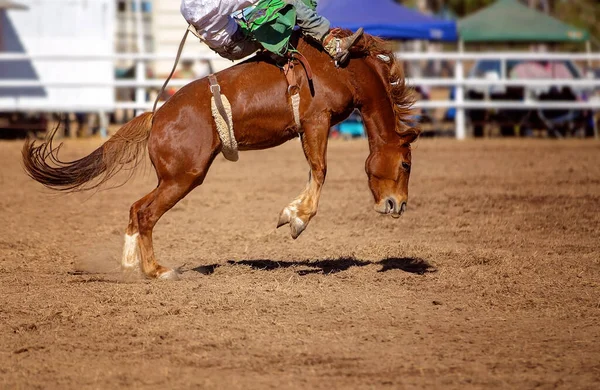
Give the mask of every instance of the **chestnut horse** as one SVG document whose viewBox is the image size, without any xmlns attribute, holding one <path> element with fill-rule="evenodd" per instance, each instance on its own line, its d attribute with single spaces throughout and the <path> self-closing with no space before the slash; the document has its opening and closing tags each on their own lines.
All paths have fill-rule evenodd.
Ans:
<svg viewBox="0 0 600 390">
<path fill-rule="evenodd" d="M 405 84 L 402 69 L 380 39 L 365 34 L 353 49 L 352 58 L 345 67 L 337 68 L 327 54 L 306 39 L 296 36 L 298 49 L 311 65 L 313 77 L 310 83 L 301 65 L 295 68 L 301 99 L 300 107 L 301 129 L 297 128 L 291 106 L 286 78 L 280 68 L 264 53 L 216 74 L 223 93 L 230 100 L 236 139 L 240 150 L 256 150 L 277 146 L 299 135 L 310 170 L 309 181 L 300 195 L 281 211 L 277 227 L 290 223 L 292 237 L 297 238 L 316 214 L 321 190 L 326 176 L 326 150 L 330 127 L 345 119 L 355 108 L 360 110 L 368 137 L 370 153 L 366 161 L 366 172 L 377 212 L 395 217 L 402 215 L 406 207 L 411 160 L 410 144 L 419 136 L 419 130 L 410 126 L 412 93 Z M 177 278 L 177 272 L 160 265 L 155 258 L 152 241 L 153 228 L 161 216 L 203 181 L 211 164 L 223 147 L 211 111 L 211 91 L 206 77 L 184 86 L 155 113 L 144 113 L 126 124 L 104 144 L 89 155 L 78 160 L 69 162 L 59 161 L 57 148 L 52 147 L 52 138 L 38 146 L 32 141 L 25 144 L 22 152 L 25 169 L 32 178 L 50 188 L 69 192 L 93 189 L 104 183 L 125 167 L 132 170 L 143 159 L 146 146 L 158 179 L 157 187 L 131 206 L 122 261 L 123 268 L 139 268 L 149 278 Z"/>
</svg>

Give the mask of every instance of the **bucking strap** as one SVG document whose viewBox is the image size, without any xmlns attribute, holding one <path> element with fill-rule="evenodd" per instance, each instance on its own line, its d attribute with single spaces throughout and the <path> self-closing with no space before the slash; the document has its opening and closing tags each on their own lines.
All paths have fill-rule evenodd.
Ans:
<svg viewBox="0 0 600 390">
<path fill-rule="evenodd" d="M 223 147 L 223 155 L 230 161 L 238 161 L 238 151 L 234 133 L 231 109 L 229 102 L 226 97 L 222 95 L 220 86 L 215 75 L 211 73 L 208 77 L 210 85 L 210 89 L 213 96 L 212 102 L 220 117 L 219 119 L 213 109 L 213 116 L 216 122 L 217 128 Z M 223 123 L 226 125 L 226 129 L 221 128 Z M 227 107 L 224 104 L 223 100 L 225 100 Z"/>
<path fill-rule="evenodd" d="M 222 99 L 220 86 L 214 74 L 209 74 L 208 78 L 210 85 L 210 89 L 215 99 L 215 103 L 220 114 L 225 119 L 227 123 L 228 129 L 231 133 L 231 125 L 227 118 L 228 116 L 224 107 Z"/>
<path fill-rule="evenodd" d="M 292 108 L 294 119 L 298 133 L 302 131 L 301 126 L 299 109 L 300 103 L 300 95 L 299 93 L 300 89 L 297 82 L 297 78 L 294 70 L 295 66 L 293 59 L 290 58 L 283 68 L 284 73 L 288 84 L 288 88 L 287 91 L 289 95 L 291 100 Z"/>
</svg>

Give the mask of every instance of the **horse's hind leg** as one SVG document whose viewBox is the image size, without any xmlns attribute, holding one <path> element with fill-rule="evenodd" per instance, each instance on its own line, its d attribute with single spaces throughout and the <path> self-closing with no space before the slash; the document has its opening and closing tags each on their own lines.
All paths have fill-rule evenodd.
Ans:
<svg viewBox="0 0 600 390">
<path fill-rule="evenodd" d="M 281 211 L 277 227 L 290 223 L 291 235 L 295 239 L 303 232 L 312 218 L 316 215 L 322 186 L 324 184 L 326 173 L 326 151 L 327 145 L 329 124 L 330 122 L 328 116 L 316 119 L 309 123 L 303 123 L 304 133 L 302 140 L 302 144 L 304 152 L 310 167 L 309 180 L 304 190 L 298 197 Z"/>
<path fill-rule="evenodd" d="M 129 223 L 126 233 L 122 261 L 122 268 L 127 269 L 133 269 L 139 267 L 146 276 L 153 278 L 171 278 L 176 276 L 175 272 L 158 264 L 155 258 L 152 241 L 152 232 L 155 225 L 162 216 L 195 187 L 201 183 L 210 165 L 211 159 L 202 170 L 198 170 L 196 175 L 185 174 L 175 179 L 161 181 L 158 187 L 131 206 Z"/>
<path fill-rule="evenodd" d="M 129 223 L 126 232 L 122 260 L 122 269 L 138 269 L 140 266 L 140 256 L 138 240 L 139 236 L 138 219 L 137 212 L 151 201 L 156 196 L 157 188 L 133 204 L 130 209 Z"/>
<path fill-rule="evenodd" d="M 162 266 L 156 260 L 153 249 L 152 237 L 153 229 L 160 218 L 180 200 L 192 190 L 199 182 L 197 177 L 188 176 L 178 180 L 162 181 L 156 189 L 149 195 L 146 201 L 137 212 L 137 224 L 139 235 L 139 240 L 138 245 L 141 262 L 141 268 L 144 274 L 151 278 L 176 278 L 177 275 L 175 271 Z"/>
</svg>

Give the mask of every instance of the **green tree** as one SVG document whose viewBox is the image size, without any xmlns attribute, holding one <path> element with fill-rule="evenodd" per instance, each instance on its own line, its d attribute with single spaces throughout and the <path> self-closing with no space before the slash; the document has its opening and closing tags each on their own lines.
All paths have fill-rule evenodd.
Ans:
<svg viewBox="0 0 600 390">
<path fill-rule="evenodd" d="M 589 31 L 595 44 L 599 45 L 598 38 L 600 38 L 600 5 L 598 1 L 594 0 L 575 0 L 571 1 L 555 1 L 552 8 L 552 15 L 567 23 L 571 24 L 575 26 Z"/>
<path fill-rule="evenodd" d="M 436 13 L 440 11 L 445 7 L 449 8 L 454 13 L 460 17 L 469 14 L 494 2 L 494 0 L 421 0 L 423 1 L 415 0 L 396 0 L 396 2 L 412 7 L 417 8 L 425 4 L 425 8 L 432 12 Z"/>
<path fill-rule="evenodd" d="M 600 1 L 596 0 L 520 0 L 525 3 L 542 11 L 548 12 L 553 16 L 565 22 L 586 30 L 590 32 L 596 43 L 599 43 L 597 38 L 600 38 Z M 491 4 L 497 0 L 394 0 L 397 2 L 415 8 L 424 7 L 431 12 L 436 13 L 446 8 L 459 17 L 463 17 Z"/>
<path fill-rule="evenodd" d="M 495 1 L 493 0 L 447 0 L 445 5 L 449 7 L 456 15 L 463 16 L 467 15 L 489 5 Z"/>
</svg>

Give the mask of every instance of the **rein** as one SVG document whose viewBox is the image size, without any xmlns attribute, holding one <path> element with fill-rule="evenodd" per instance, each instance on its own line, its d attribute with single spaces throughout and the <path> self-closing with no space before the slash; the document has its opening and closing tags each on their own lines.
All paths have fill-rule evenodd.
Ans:
<svg viewBox="0 0 600 390">
<path fill-rule="evenodd" d="M 152 113 L 154 114 L 156 110 L 157 105 L 160 98 L 164 92 L 177 67 L 187 36 L 189 32 L 192 27 L 191 23 L 186 30 L 180 43 L 178 49 L 175 61 L 172 69 L 169 75 L 165 81 L 158 94 L 155 100 L 153 107 Z"/>
</svg>

